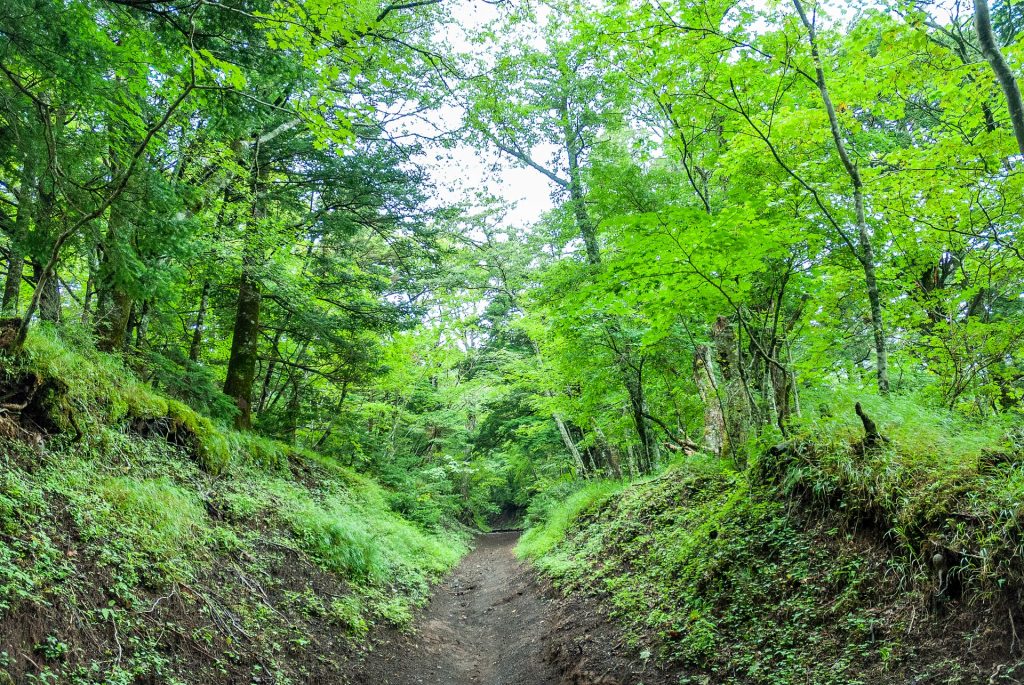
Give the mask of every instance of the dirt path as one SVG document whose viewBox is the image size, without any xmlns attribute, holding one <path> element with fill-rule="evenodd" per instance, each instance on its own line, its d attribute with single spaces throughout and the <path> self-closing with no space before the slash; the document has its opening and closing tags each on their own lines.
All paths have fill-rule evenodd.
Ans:
<svg viewBox="0 0 1024 685">
<path fill-rule="evenodd" d="M 513 556 L 516 533 L 497 533 L 479 537 L 476 546 L 446 583 L 439 587 L 430 604 L 416 622 L 416 634 L 382 644 L 368 659 L 355 683 L 372 685 L 554 685 L 560 681 L 545 656 L 544 636 L 549 635 L 553 609 L 536 584 L 531 571 Z"/>
</svg>

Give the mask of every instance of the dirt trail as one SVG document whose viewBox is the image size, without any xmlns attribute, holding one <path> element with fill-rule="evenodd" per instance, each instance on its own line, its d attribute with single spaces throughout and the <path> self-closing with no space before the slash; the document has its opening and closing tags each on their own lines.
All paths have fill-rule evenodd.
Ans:
<svg viewBox="0 0 1024 685">
<path fill-rule="evenodd" d="M 417 618 L 415 635 L 401 636 L 377 648 L 354 679 L 354 683 L 372 685 L 554 685 L 560 682 L 553 667 L 546 658 L 545 637 L 550 633 L 553 608 L 537 586 L 531 571 L 514 557 L 513 550 L 518 533 L 497 533 L 479 537 L 476 546 L 446 583 L 439 587 L 426 610 Z"/>
</svg>

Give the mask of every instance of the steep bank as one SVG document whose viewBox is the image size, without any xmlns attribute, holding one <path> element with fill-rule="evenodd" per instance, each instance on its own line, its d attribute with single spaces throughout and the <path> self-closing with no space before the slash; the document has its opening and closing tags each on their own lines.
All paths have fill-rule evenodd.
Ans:
<svg viewBox="0 0 1024 685">
<path fill-rule="evenodd" d="M 884 424 L 893 442 L 869 451 L 853 435 L 836 426 L 828 441 L 794 441 L 766 455 L 743 473 L 696 456 L 652 479 L 634 484 L 596 482 L 554 507 L 544 524 L 530 529 L 520 545 L 575 603 L 595 604 L 619 624 L 631 649 L 661 666 L 662 676 L 645 677 L 642 682 L 725 683 L 1016 683 L 1024 679 L 1021 641 L 1022 612 L 1021 485 L 1024 480 L 1020 453 L 970 449 L 971 435 L 941 439 L 926 424 Z M 625 661 L 612 674 L 619 683 L 635 682 Z"/>
<path fill-rule="evenodd" d="M 318 455 L 221 428 L 185 406 L 158 395 L 123 369 L 115 358 L 97 354 L 83 355 L 54 338 L 38 337 L 30 341 L 30 358 L 5 361 L 0 377 L 0 596 L 0 682 L 310 683 L 343 681 L 373 625 L 404 626 L 427 596 L 430 583 L 456 564 L 466 547 L 461 535 L 416 526 L 390 510 L 385 491 L 371 480 Z"/>
</svg>

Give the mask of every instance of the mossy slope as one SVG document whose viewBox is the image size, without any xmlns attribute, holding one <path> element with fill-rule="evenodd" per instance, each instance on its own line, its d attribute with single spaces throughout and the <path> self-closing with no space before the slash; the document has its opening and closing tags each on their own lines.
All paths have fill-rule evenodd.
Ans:
<svg viewBox="0 0 1024 685">
<path fill-rule="evenodd" d="M 871 405 L 892 441 L 881 450 L 864 452 L 854 422 L 825 416 L 807 424 L 801 436 L 741 472 L 696 456 L 652 479 L 627 486 L 591 485 L 524 536 L 519 552 L 534 558 L 564 592 L 590 593 L 623 626 L 628 640 L 642 653 L 658 660 L 683 683 L 1015 683 L 1024 680 L 1021 645 L 1014 632 L 1024 625 L 1021 532 L 1024 527 L 1024 466 L 998 431 L 975 429 L 932 412 L 922 416 L 880 400 Z"/>
<path fill-rule="evenodd" d="M 347 661 L 367 648 L 366 634 L 374 622 L 405 626 L 412 607 L 426 599 L 429 583 L 454 565 L 466 548 L 460 533 L 422 529 L 389 510 L 386 494 L 376 483 L 319 455 L 225 429 L 180 402 L 160 396 L 127 372 L 115 358 L 97 354 L 84 356 L 54 337 L 38 336 L 30 341 L 30 358 L 3 366 L 4 393 L 15 396 L 18 383 L 47 384 L 46 396 L 34 400 L 35 411 L 6 411 L 0 447 L 0 681 L 64 683 L 342 682 Z"/>
</svg>

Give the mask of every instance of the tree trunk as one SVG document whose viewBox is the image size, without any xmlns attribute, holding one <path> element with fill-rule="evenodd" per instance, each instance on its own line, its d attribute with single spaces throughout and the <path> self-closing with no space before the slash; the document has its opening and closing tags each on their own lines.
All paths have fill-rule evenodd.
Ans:
<svg viewBox="0 0 1024 685">
<path fill-rule="evenodd" d="M 768 364 L 776 414 L 777 424 L 784 436 L 788 430 L 787 426 L 792 412 L 790 398 L 791 398 L 792 380 L 790 374 L 779 364 Z M 778 349 L 773 353 L 775 358 L 779 358 Z"/>
<path fill-rule="evenodd" d="M 32 259 L 33 279 L 37 288 L 43 288 L 40 295 L 38 312 L 41 320 L 56 323 L 60 322 L 61 306 L 58 280 L 55 276 L 48 278 L 44 278 L 45 266 L 40 260 Z"/>
<path fill-rule="evenodd" d="M 586 475 L 587 471 L 583 458 L 565 423 L 556 412 L 552 416 L 558 428 L 564 444 L 571 455 L 580 475 Z"/>
<path fill-rule="evenodd" d="M 28 234 L 33 210 L 33 198 L 35 178 L 33 155 L 27 154 L 18 196 L 18 203 L 13 232 L 11 236 L 6 278 L 1 309 L 4 314 L 17 314 L 22 281 L 24 277 L 25 253 L 22 242 Z"/>
<path fill-rule="evenodd" d="M 147 342 L 150 302 L 147 300 L 142 303 L 137 319 L 135 331 L 135 348 L 139 350 L 143 349 Z"/>
<path fill-rule="evenodd" d="M 584 242 L 588 262 L 593 265 L 600 264 L 600 251 L 595 228 L 585 204 L 585 198 L 579 162 L 579 134 L 573 130 L 570 118 L 567 98 L 563 97 L 560 106 L 560 115 L 562 119 L 566 154 L 567 154 L 569 178 L 568 187 L 571 202 L 578 229 Z"/>
<path fill-rule="evenodd" d="M 260 322 L 261 296 L 260 284 L 253 271 L 255 266 L 250 259 L 245 259 L 241 273 L 231 347 L 224 392 L 234 400 L 239 411 L 235 420 L 236 427 L 240 429 L 252 428 L 252 409 L 251 404 L 253 384 L 256 371 L 258 335 Z"/>
<path fill-rule="evenodd" d="M 257 413 L 263 412 L 270 395 L 271 385 L 276 368 L 279 351 L 279 347 L 280 341 L 283 335 L 284 327 L 277 329 L 271 348 L 271 354 L 273 355 L 269 361 L 264 376 L 256 408 Z"/>
<path fill-rule="evenodd" d="M 23 242 L 28 235 L 36 205 L 35 199 L 38 181 L 36 168 L 37 164 L 36 151 L 29 149 L 23 150 L 24 160 L 17 198 L 18 202 L 8 258 L 6 279 L 0 311 L 6 315 L 13 315 L 18 313 L 21 288 L 23 279 L 26 254 Z"/>
<path fill-rule="evenodd" d="M 737 346 L 737 339 L 729 320 L 719 315 L 711 331 L 715 346 L 715 355 L 723 382 L 718 387 L 718 397 L 724 420 L 725 432 L 722 455 L 727 455 L 739 463 L 739 457 L 748 437 L 752 407 L 748 401 L 740 366 L 741 362 Z"/>
<path fill-rule="evenodd" d="M 342 383 L 341 394 L 335 410 L 325 431 L 313 446 L 314 451 L 320 450 L 333 431 L 336 419 L 340 414 L 346 399 L 349 383 L 347 377 Z"/>
<path fill-rule="evenodd" d="M 301 398 L 299 378 L 300 374 L 297 370 L 291 380 L 291 391 L 285 413 L 285 429 L 284 440 L 290 444 L 295 444 L 297 432 L 299 416 L 301 407 Z"/>
<path fill-rule="evenodd" d="M 249 429 L 252 425 L 252 396 L 257 364 L 258 340 L 262 299 L 261 284 L 257 273 L 262 257 L 259 245 L 259 236 L 266 213 L 266 199 L 262 191 L 269 170 L 257 163 L 260 152 L 257 145 L 251 179 L 252 210 L 246 237 L 247 244 L 243 256 L 235 318 L 224 392 L 234 400 L 238 410 L 235 420 L 236 428 Z"/>
<path fill-rule="evenodd" d="M 636 370 L 635 375 L 631 373 L 632 369 L 623 362 L 623 373 L 627 374 L 626 385 L 630 401 L 630 412 L 637 432 L 640 445 L 640 461 L 638 465 L 642 473 L 649 473 L 653 468 L 656 458 L 656 443 L 652 438 L 646 418 L 647 411 L 643 389 L 642 370 Z"/>
<path fill-rule="evenodd" d="M 711 349 L 705 345 L 697 345 L 694 351 L 694 379 L 704 407 L 704 423 L 703 446 L 709 453 L 722 457 L 725 444 L 726 429 L 723 411 L 714 372 L 714 364 Z"/>
<path fill-rule="evenodd" d="M 96 295 L 96 283 L 98 275 L 98 261 L 95 250 L 89 249 L 88 273 L 82 305 L 81 322 L 84 326 L 89 326 L 92 319 L 92 301 Z"/>
<path fill-rule="evenodd" d="M 210 282 L 207 278 L 203 284 L 199 305 L 194 326 L 193 334 L 189 351 L 189 360 L 193 362 L 198 362 L 200 357 L 207 307 L 208 309 L 210 286 Z"/>
<path fill-rule="evenodd" d="M 801 0 L 793 0 L 794 5 L 809 35 L 812 56 L 815 67 L 817 86 L 829 119 L 831 132 L 838 155 L 851 181 L 854 197 L 859 246 L 854 252 L 863 269 L 871 316 L 871 322 L 876 354 L 876 374 L 878 390 L 882 396 L 889 393 L 889 383 L 886 342 L 876 275 L 875 257 L 865 213 L 863 189 L 863 183 L 858 169 L 848 153 L 826 80 L 816 39 L 816 28 L 805 12 Z"/>
<path fill-rule="evenodd" d="M 1005 96 L 1010 117 L 1019 152 L 1024 156 L 1024 106 L 1019 86 L 997 43 L 992 28 L 988 0 L 974 0 L 975 14 L 975 26 L 982 52 L 989 64 Z"/>
<path fill-rule="evenodd" d="M 103 241 L 97 279 L 97 291 L 98 303 L 95 327 L 98 338 L 97 345 L 100 350 L 109 352 L 123 350 L 126 346 L 132 302 L 131 298 L 120 281 L 121 275 L 119 271 L 123 262 L 120 254 L 124 240 L 123 232 L 127 229 L 127 220 L 121 202 L 115 202 L 110 207 L 107 224 L 107 231 Z"/>
<path fill-rule="evenodd" d="M 15 238 L 11 243 L 7 264 L 7 271 L 2 303 L 2 312 L 6 315 L 17 315 L 21 283 L 24 275 L 25 254 Z"/>
</svg>

